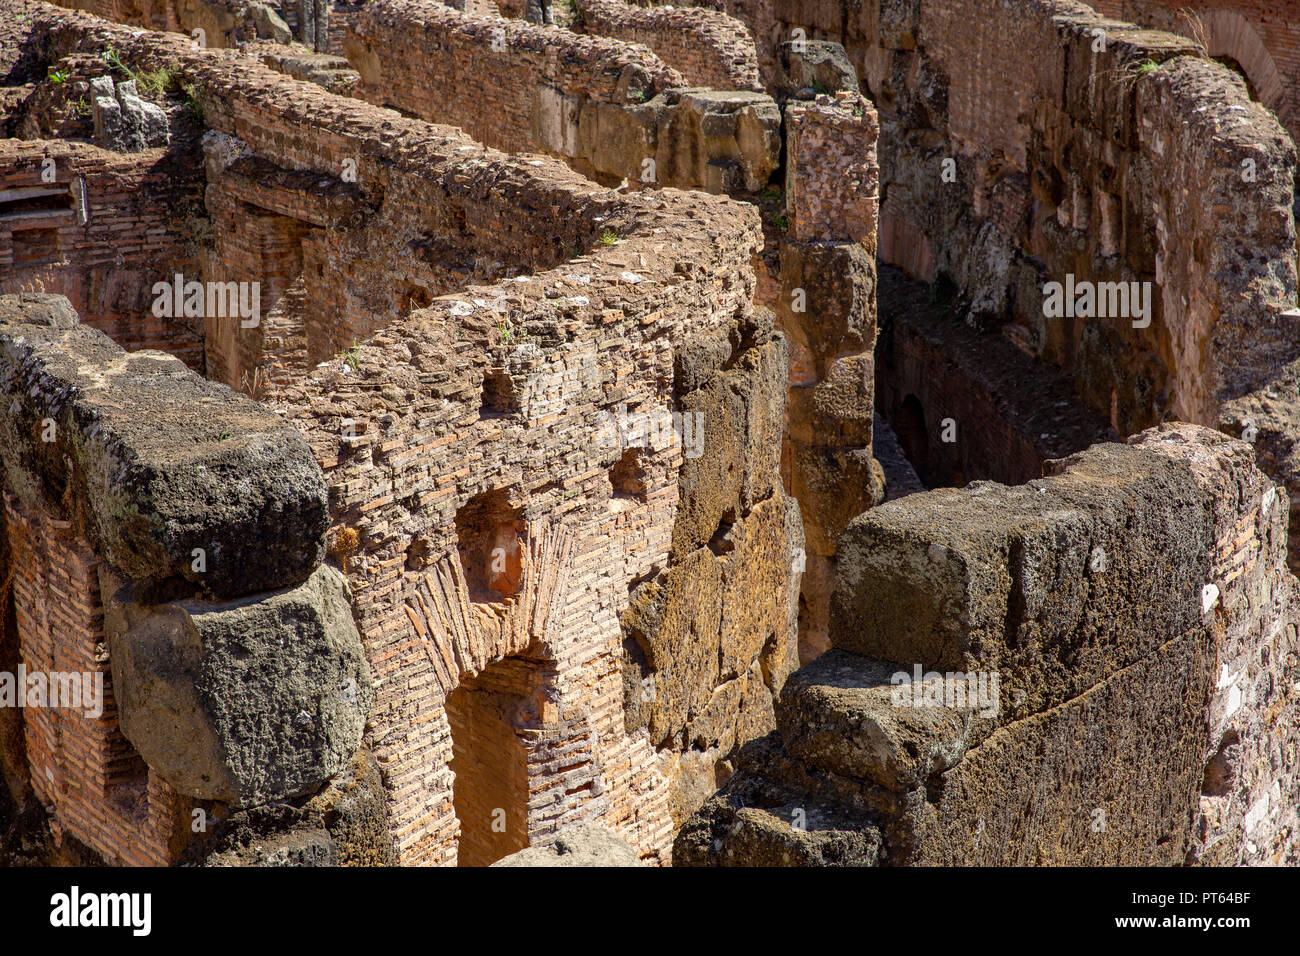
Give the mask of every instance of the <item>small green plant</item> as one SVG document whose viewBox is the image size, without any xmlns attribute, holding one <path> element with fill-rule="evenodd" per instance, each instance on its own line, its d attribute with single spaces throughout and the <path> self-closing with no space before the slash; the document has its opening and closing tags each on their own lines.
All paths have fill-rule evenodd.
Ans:
<svg viewBox="0 0 1300 956">
<path fill-rule="evenodd" d="M 508 325 L 502 325 L 497 330 L 501 335 L 504 342 L 509 343 L 513 336 L 513 331 Z"/>
<path fill-rule="evenodd" d="M 620 241 L 620 237 L 615 233 L 610 230 L 605 230 L 597 241 L 606 246 L 612 246 Z"/>
<path fill-rule="evenodd" d="M 151 99 L 160 99 L 177 87 L 179 77 L 174 69 L 167 67 L 158 67 L 160 68 L 136 74 L 139 92 Z"/>
<path fill-rule="evenodd" d="M 344 364 L 353 371 L 358 371 L 360 366 L 360 362 L 358 346 L 354 345 L 350 349 L 343 353 L 342 359 Z"/>
<path fill-rule="evenodd" d="M 218 436 L 218 441 L 226 441 L 230 440 L 233 436 L 231 430 L 222 430 Z"/>
<path fill-rule="evenodd" d="M 1137 64 L 1134 71 L 1138 77 L 1144 76 L 1154 71 L 1159 68 L 1160 64 L 1153 60 L 1148 58 Z"/>
<path fill-rule="evenodd" d="M 780 188 L 774 185 L 770 185 L 763 191 L 763 197 L 770 199 L 780 199 L 782 194 Z"/>
<path fill-rule="evenodd" d="M 180 86 L 183 104 L 186 113 L 196 125 L 203 125 L 203 111 L 202 106 L 198 99 L 194 85 L 188 82 L 182 82 Z"/>
<path fill-rule="evenodd" d="M 48 75 L 48 78 L 51 83 L 57 85 L 65 83 L 68 78 L 68 72 L 61 70 L 51 70 Z"/>
<path fill-rule="evenodd" d="M 93 114 L 93 110 L 89 101 L 85 96 L 76 100 L 69 101 L 69 108 L 73 115 L 80 117 L 89 117 Z"/>
<path fill-rule="evenodd" d="M 812 86 L 814 92 L 821 95 L 829 95 L 829 90 L 825 85 L 819 82 L 815 82 Z"/>
<path fill-rule="evenodd" d="M 101 53 L 101 57 L 111 70 L 129 79 L 135 79 L 135 73 L 121 59 L 115 48 L 110 46 Z"/>
<path fill-rule="evenodd" d="M 648 92 L 643 89 L 635 89 L 633 90 L 629 90 L 628 96 L 633 102 L 640 103 L 646 102 L 649 98 Z"/>
<path fill-rule="evenodd" d="M 768 217 L 769 223 L 780 231 L 786 231 L 789 226 L 789 222 L 788 217 L 783 214 L 776 214 Z"/>
</svg>

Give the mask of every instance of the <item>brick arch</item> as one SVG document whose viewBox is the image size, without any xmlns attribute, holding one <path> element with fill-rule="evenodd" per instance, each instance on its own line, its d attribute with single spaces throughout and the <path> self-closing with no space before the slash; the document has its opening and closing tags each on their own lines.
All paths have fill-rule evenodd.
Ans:
<svg viewBox="0 0 1300 956">
<path fill-rule="evenodd" d="M 1206 29 L 1209 56 L 1215 57 L 1230 57 L 1240 65 L 1253 85 L 1260 102 L 1277 113 L 1287 126 L 1293 126 L 1295 117 L 1282 115 L 1287 111 L 1284 105 L 1286 90 L 1283 78 L 1259 33 L 1249 21 L 1238 12 L 1222 9 L 1212 9 L 1198 13 Z"/>
</svg>

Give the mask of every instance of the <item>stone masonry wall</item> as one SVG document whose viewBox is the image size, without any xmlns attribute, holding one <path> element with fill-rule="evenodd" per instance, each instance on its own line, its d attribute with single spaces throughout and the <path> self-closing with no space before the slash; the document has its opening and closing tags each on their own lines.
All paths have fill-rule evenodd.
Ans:
<svg viewBox="0 0 1300 956">
<path fill-rule="evenodd" d="M 831 638 L 836 648 L 790 677 L 777 703 L 778 733 L 742 752 L 737 776 L 680 833 L 674 853 L 678 864 L 1177 865 L 1183 863 L 1294 863 L 1297 857 L 1294 703 L 1297 658 L 1295 583 L 1285 566 L 1284 493 L 1259 471 L 1245 442 L 1181 423 L 1147 431 L 1131 447 L 1101 444 L 1056 465 L 1051 476 L 1010 488 L 987 482 L 908 496 L 862 514 L 841 537 Z"/>
<path fill-rule="evenodd" d="M 963 298 L 963 310 L 983 325 L 1013 321 L 1033 354 L 1065 369 L 1079 395 L 1124 436 L 1169 417 L 1211 425 L 1254 440 L 1262 465 L 1300 501 L 1295 422 L 1300 420 L 1295 229 L 1292 212 L 1296 154 L 1288 135 L 1233 71 L 1209 60 L 1191 39 L 1127 25 L 1069 0 L 1023 0 L 991 6 L 960 0 L 873 0 L 844 10 L 801 0 L 738 0 L 725 6 L 754 32 L 766 83 L 779 78 L 779 46 L 796 35 L 841 42 L 881 114 L 881 258 L 917 278 L 953 280 Z M 1150 282 L 1151 320 L 1127 318 L 1049 318 L 1044 315 L 1046 282 L 1066 283 L 1071 276 L 1083 282 Z M 1006 70 L 1005 51 L 1014 49 L 1032 69 Z"/>
<path fill-rule="evenodd" d="M 757 55 L 752 37 L 742 23 L 720 12 L 699 8 L 646 8 L 630 5 L 619 0 L 579 0 L 574 6 L 581 19 L 583 32 L 620 39 L 649 47 L 665 64 L 680 72 L 688 84 L 723 90 L 751 90 L 761 92 Z"/>
<path fill-rule="evenodd" d="M 881 111 L 881 258 L 927 280 L 942 272 L 957 282 L 973 311 L 1023 323 L 1038 355 L 1067 369 L 1083 397 L 1126 435 L 1170 416 L 1217 425 L 1220 403 L 1264 386 L 1296 354 L 1283 342 L 1295 340 L 1295 231 L 1290 211 L 1296 153 L 1286 134 L 1229 70 L 1211 62 L 1180 36 L 1133 28 L 1068 0 L 1023 0 L 991 7 L 963 0 L 873 0 L 847 12 L 797 0 L 739 6 L 731 12 L 750 26 L 770 62 L 793 31 L 842 43 Z M 1043 286 L 1072 274 L 1081 280 L 1153 282 L 1151 325 L 1140 329 L 1121 319 L 1045 319 Z M 1006 50 L 1015 49 L 1034 69 L 1005 70 Z"/>
<path fill-rule="evenodd" d="M 63 0 L 59 6 L 87 12 L 114 22 L 160 31 L 180 32 L 209 48 L 228 48 L 260 37 L 287 43 L 291 37 L 290 27 L 281 16 L 281 3 L 277 0 L 262 2 L 255 0 Z M 299 37 L 310 46 L 312 37 Z M 294 14 L 291 18 L 296 28 L 299 18 Z"/>
<path fill-rule="evenodd" d="M 1090 5 L 1106 16 L 1180 34 L 1205 44 L 1210 57 L 1231 59 L 1245 73 L 1258 100 L 1277 114 L 1294 139 L 1300 139 L 1300 20 L 1286 0 L 1087 0 Z"/>
<path fill-rule="evenodd" d="M 1199 799 L 1199 811 L 1188 845 L 1188 861 L 1206 865 L 1295 864 L 1300 825 L 1295 796 L 1297 749 L 1296 667 L 1299 663 L 1300 587 L 1287 565 L 1287 493 L 1256 466 L 1247 443 L 1191 426 L 1165 425 L 1138 435 L 1133 444 L 1190 466 L 1202 494 L 1212 503 L 1214 541 L 1209 581 L 1216 589 L 1203 600 L 1218 600 L 1213 611 L 1222 631 L 1218 631 L 1213 690 L 1205 717 L 1209 732 L 1203 757 L 1205 772 Z"/>
<path fill-rule="evenodd" d="M 789 398 L 784 456 L 789 491 L 801 502 L 807 550 L 801 602 L 800 659 L 807 661 L 827 647 L 826 618 L 832 581 L 835 539 L 851 519 L 883 498 L 883 476 L 872 455 L 875 372 L 873 354 L 876 336 L 877 116 L 870 103 L 861 95 L 846 93 L 833 99 L 824 95 L 813 101 L 789 101 L 785 108 L 786 150 L 785 208 L 790 225 L 780 243 L 781 291 L 776 306 L 778 321 L 790 339 Z"/>
</svg>

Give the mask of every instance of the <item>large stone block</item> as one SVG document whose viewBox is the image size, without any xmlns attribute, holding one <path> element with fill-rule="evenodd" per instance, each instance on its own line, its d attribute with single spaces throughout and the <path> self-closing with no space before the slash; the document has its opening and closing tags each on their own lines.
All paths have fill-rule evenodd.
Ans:
<svg viewBox="0 0 1300 956">
<path fill-rule="evenodd" d="M 328 517 L 325 481 L 311 451 L 297 430 L 266 408 L 224 386 L 200 378 L 176 359 L 154 351 L 126 353 L 99 330 L 67 323 L 70 312 L 49 299 L 0 297 L 0 454 L 10 486 L 20 497 L 58 510 L 71 501 L 97 549 L 116 570 L 132 578 L 159 581 L 182 577 L 222 598 L 301 583 L 322 558 Z M 32 309 L 38 324 L 21 321 Z"/>
<path fill-rule="evenodd" d="M 1002 672 L 1005 714 L 1034 713 L 1069 698 L 1147 655 L 1168 639 L 1200 624 L 1202 588 L 1210 581 L 1209 557 L 1213 544 L 1208 506 L 1186 466 L 1129 446 L 1101 445 L 1061 463 L 1062 474 L 1012 488 L 980 481 L 963 490 L 939 490 L 884 504 L 854 520 L 839 539 L 837 587 L 831 610 L 831 642 L 835 646 L 874 657 L 941 670 Z"/>
<path fill-rule="evenodd" d="M 785 750 L 810 767 L 872 782 L 900 793 L 924 785 L 929 778 L 955 766 L 981 734 L 971 724 L 982 720 L 987 727 L 992 715 L 988 711 L 991 694 L 984 697 L 985 708 L 965 683 L 936 677 L 926 683 L 904 685 L 912 700 L 959 699 L 971 706 L 895 706 L 896 676 L 903 669 L 898 665 L 833 649 L 791 675 L 777 703 L 776 716 Z"/>
<path fill-rule="evenodd" d="M 727 92 L 692 88 L 667 91 L 649 104 L 657 110 L 656 157 L 659 184 L 686 188 L 706 186 L 719 175 L 706 167 L 729 164 L 735 167 L 735 182 L 724 183 L 729 188 L 753 192 L 763 188 L 780 164 L 781 140 L 781 115 L 775 101 L 763 94 L 748 92 Z"/>
<path fill-rule="evenodd" d="M 724 749 L 771 728 L 771 714 L 752 699 L 757 692 L 769 697 L 798 663 L 794 626 L 798 581 L 794 551 L 803 546 L 796 504 L 779 491 L 727 527 L 724 536 L 677 559 L 660 579 L 644 583 L 633 594 L 622 621 L 624 632 L 639 646 L 647 672 L 628 705 L 656 743 L 674 742 L 703 748 L 725 744 Z"/>
<path fill-rule="evenodd" d="M 246 807 L 309 792 L 345 768 L 360 743 L 372 694 L 368 670 L 342 576 L 323 565 L 300 587 L 225 603 L 186 601 L 149 606 L 136 603 L 134 591 L 101 570 L 114 690 L 123 733 L 150 766 L 182 794 Z"/>
<path fill-rule="evenodd" d="M 876 269 L 873 257 L 858 243 L 805 243 L 783 242 L 781 246 L 781 299 L 779 304 L 783 328 L 809 350 L 814 360 L 816 378 L 820 380 L 830 373 L 832 364 L 837 357 L 872 349 L 876 333 Z"/>
<path fill-rule="evenodd" d="M 785 393 L 786 342 L 778 335 L 757 346 L 738 352 L 735 366 L 722 371 L 681 399 L 682 412 L 696 417 L 704 444 L 701 455 L 684 459 L 678 480 L 683 493 L 674 528 L 674 553 L 683 554 L 708 542 L 724 522 L 733 522 L 771 494 L 779 485 L 780 453 Z M 686 384 L 701 378 L 691 366 L 719 356 L 692 348 L 678 365 L 678 380 Z"/>
<path fill-rule="evenodd" d="M 805 41 L 798 43 L 791 41 L 780 44 L 778 51 L 780 70 L 777 80 L 777 95 L 782 98 L 796 95 L 803 91 L 830 93 L 842 90 L 860 92 L 857 75 L 842 45 L 831 41 Z"/>
</svg>

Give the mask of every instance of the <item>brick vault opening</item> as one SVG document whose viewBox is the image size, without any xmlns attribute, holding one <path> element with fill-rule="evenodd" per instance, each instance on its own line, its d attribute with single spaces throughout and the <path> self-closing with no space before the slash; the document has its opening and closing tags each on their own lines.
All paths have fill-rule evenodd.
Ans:
<svg viewBox="0 0 1300 956">
<path fill-rule="evenodd" d="M 450 766 L 454 774 L 453 803 L 461 828 L 457 858 L 458 866 L 486 866 L 529 845 L 527 809 L 529 793 L 527 752 L 520 730 L 529 717 L 529 703 L 539 680 L 540 662 L 512 656 L 488 665 L 478 676 L 466 677 L 445 702 L 454 751 Z"/>
</svg>

